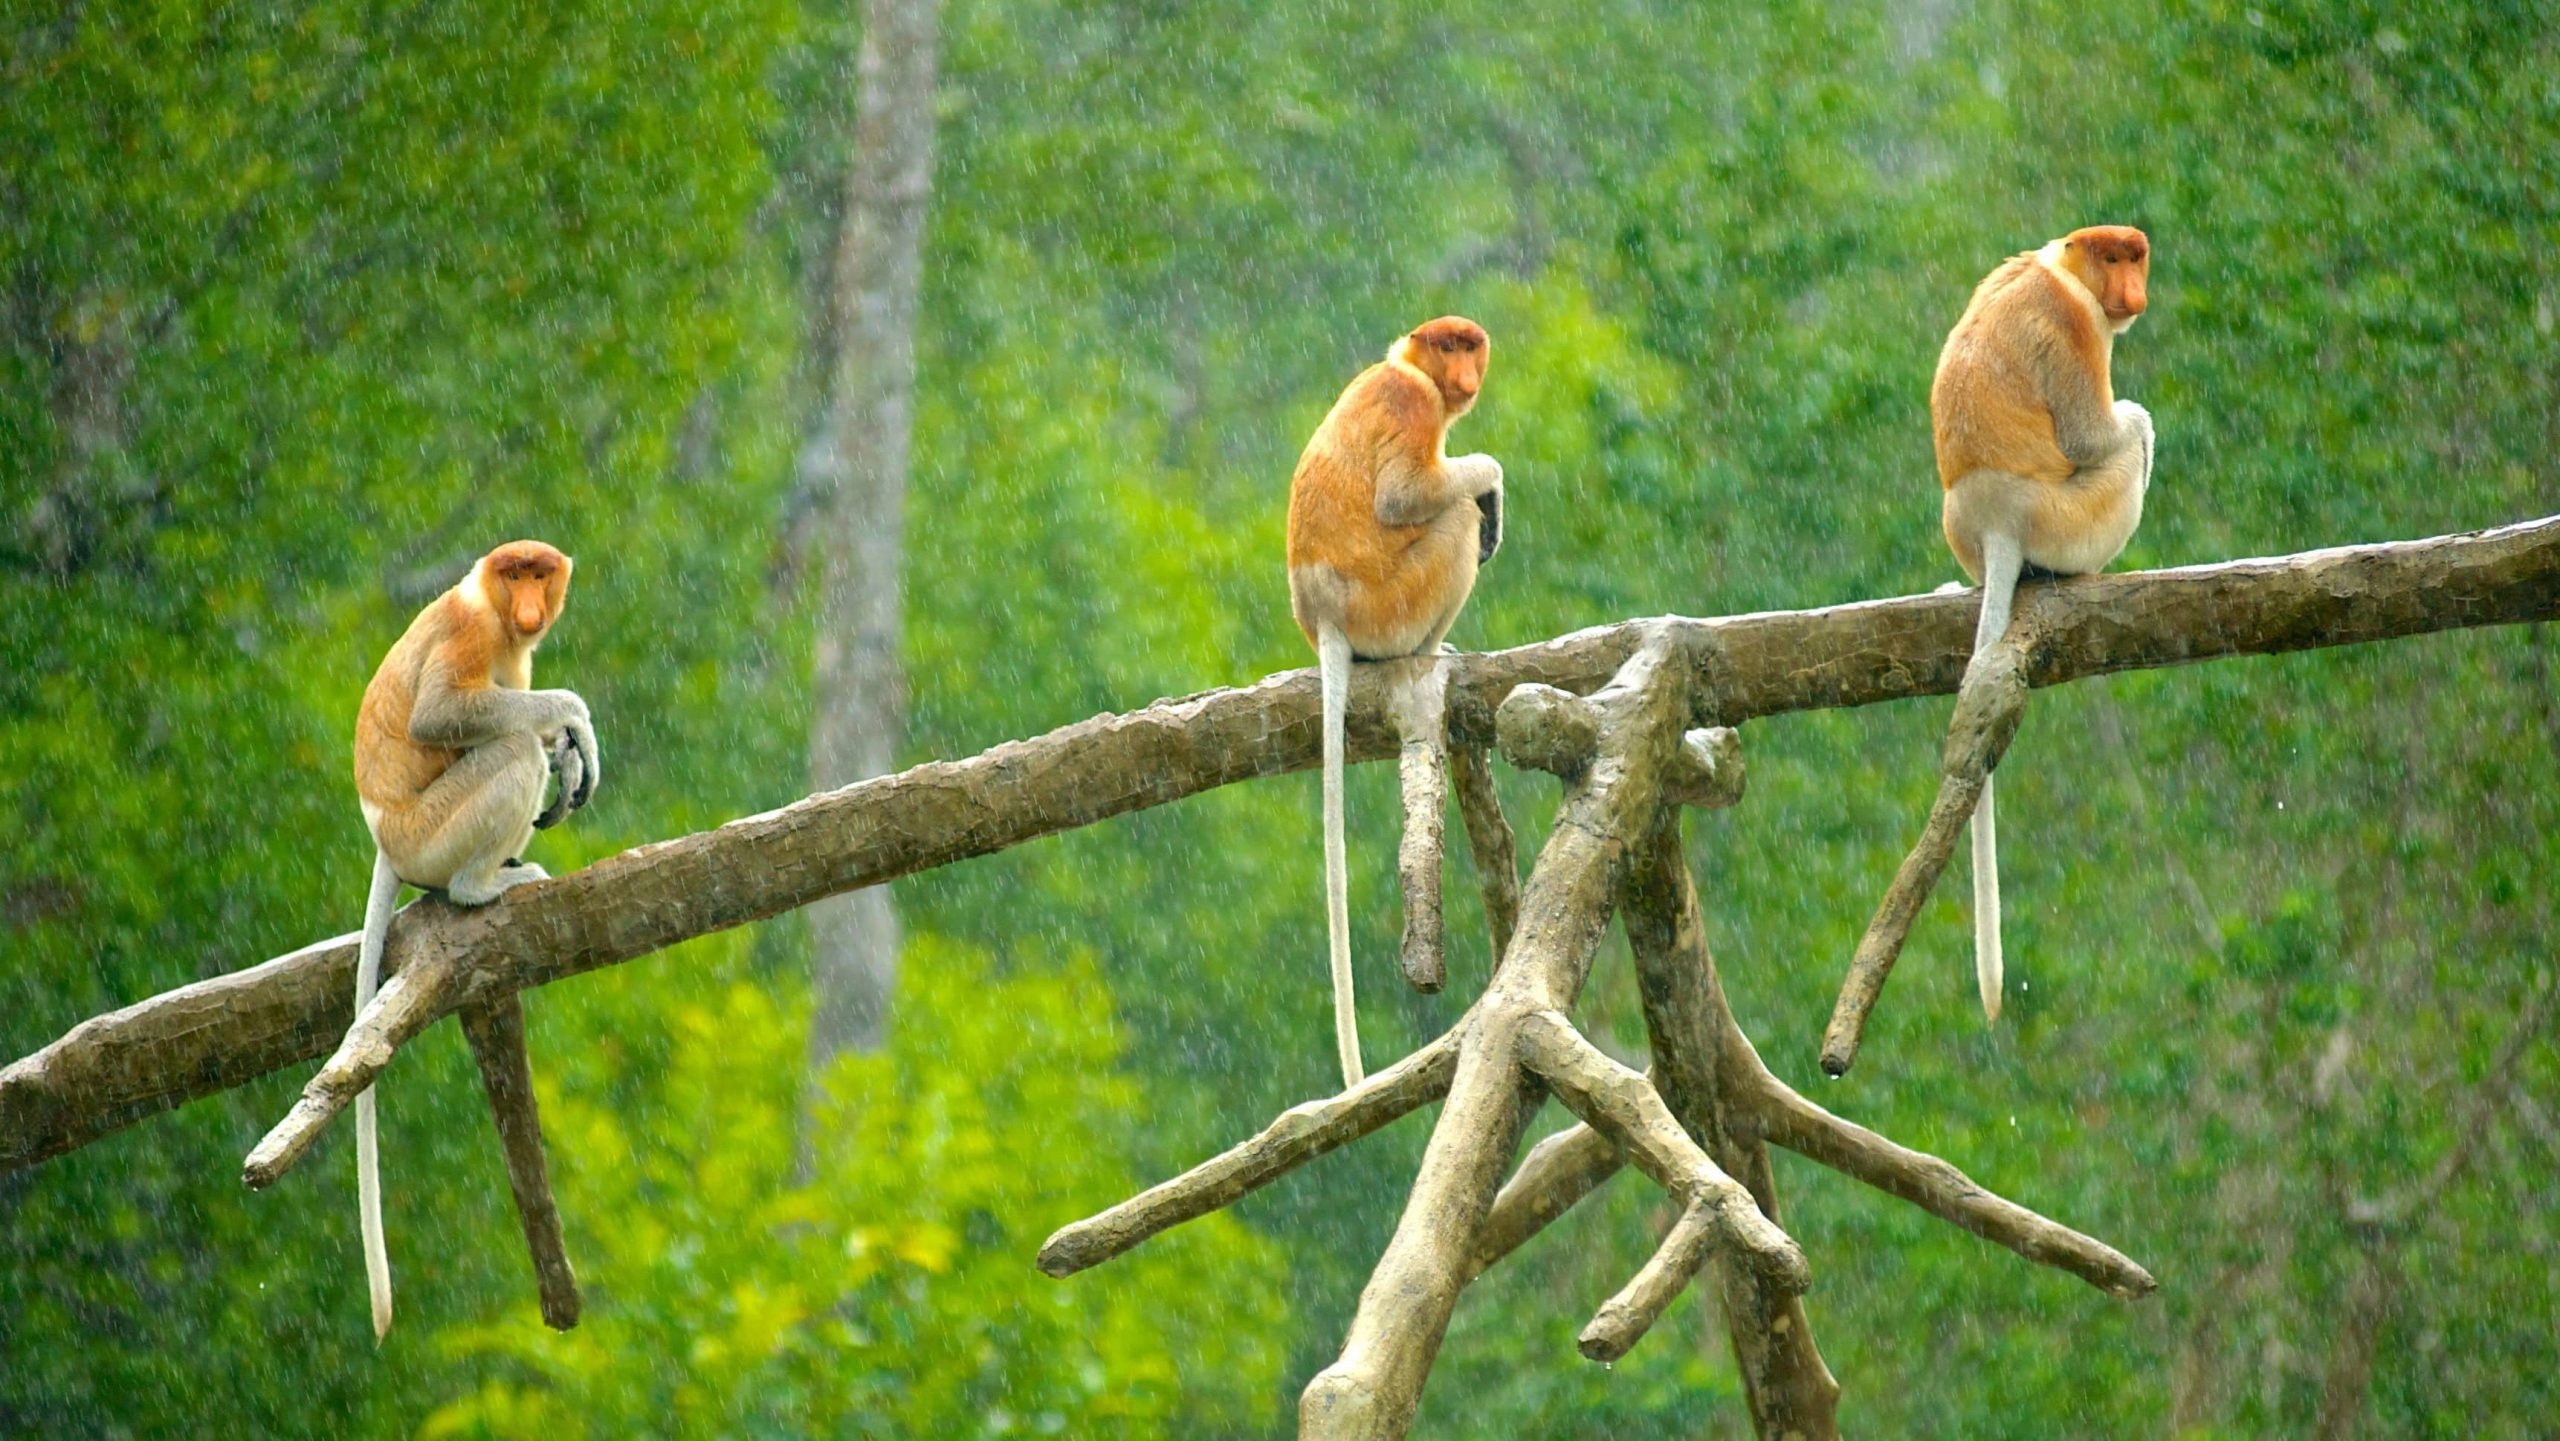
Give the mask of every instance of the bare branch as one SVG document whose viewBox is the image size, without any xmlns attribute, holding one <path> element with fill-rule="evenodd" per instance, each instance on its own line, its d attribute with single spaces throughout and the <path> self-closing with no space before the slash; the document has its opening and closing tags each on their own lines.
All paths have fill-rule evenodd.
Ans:
<svg viewBox="0 0 2560 1441">
<path fill-rule="evenodd" d="M 1750 1191 L 1761 1212 L 1774 1225 L 1782 1222 L 1769 1155 L 1748 1110 L 1761 1068 L 1732 1015 L 1705 937 L 1703 916 L 1681 843 L 1681 815 L 1667 807 L 1631 860 L 1622 891 L 1621 910 L 1653 1051 L 1652 1078 L 1666 1105 L 1718 1165 Z M 1815 1344 L 1800 1295 L 1770 1284 L 1746 1266 L 1716 1266 L 1717 1294 L 1754 1425 L 1759 1436 L 1838 1441 L 1839 1388 Z"/>
<path fill-rule="evenodd" d="M 2110 1247 L 1985 1190 L 1950 1163 L 1900 1145 L 1830 1113 L 1763 1071 L 1764 1080 L 1753 1105 L 1766 1138 L 1861 1182 L 1908 1201 L 1943 1220 L 2007 1248 L 2026 1259 L 2068 1272 L 2124 1300 L 2150 1295 L 2158 1284 L 2144 1268 Z"/>
<path fill-rule="evenodd" d="M 292 1111 L 253 1149 L 244 1166 L 243 1179 L 251 1188 L 265 1189 L 292 1168 L 339 1112 L 373 1084 L 400 1047 L 445 1013 L 447 1002 L 459 987 L 459 966 L 450 953 L 431 954 L 405 966 L 384 983 L 365 1010 L 349 1028 L 337 1052 L 309 1083 Z"/>
<path fill-rule="evenodd" d="M 1914 921 L 1975 814 L 1991 773 L 2022 721 L 2028 690 L 2026 674 L 2038 634 L 2032 622 L 2013 621 L 2008 630 L 1974 661 L 1943 747 L 1941 785 L 1921 837 L 1898 869 L 1854 955 L 1821 1047 L 1820 1065 L 1834 1077 L 1844 1074 L 1853 1062 L 1868 1018 Z M 1996 1014 L 1997 994 L 1986 989 L 1985 1002 Z"/>
<path fill-rule="evenodd" d="M 1683 654 L 1671 626 L 1655 626 L 1640 649 L 1590 701 L 1605 716 L 1604 745 L 1583 780 L 1570 790 L 1525 890 L 1520 929 L 1463 1032 L 1458 1066 L 1399 1224 L 1364 1289 L 1340 1355 L 1301 1394 L 1302 1441 L 1404 1436 L 1467 1274 L 1466 1266 L 1524 1125 L 1526 1086 L 1519 1059 L 1520 1028 L 1527 1015 L 1567 1007 L 1581 988 L 1606 927 L 1622 858 L 1656 806 L 1661 778 L 1677 742 L 1693 658 Z"/>
<path fill-rule="evenodd" d="M 1399 765 L 1404 826 L 1398 856 L 1405 914 L 1400 963 L 1405 978 L 1418 992 L 1437 993 L 1446 983 L 1445 933 L 1441 905 L 1446 807 L 1449 787 L 1446 727 L 1446 691 L 1448 668 L 1436 654 L 1406 667 L 1415 674 L 1398 692 L 1397 721 L 1401 736 Z"/>
<path fill-rule="evenodd" d="M 1496 1197 L 1466 1263 L 1466 1281 L 1472 1281 L 1612 1178 L 1624 1165 L 1625 1157 L 1616 1144 L 1586 1123 L 1577 1123 L 1542 1140 L 1534 1146 Z"/>
<path fill-rule="evenodd" d="M 1577 1338 L 1577 1348 L 1587 1359 L 1609 1363 L 1624 1356 L 1656 1323 L 1709 1258 L 1711 1249 L 1732 1245 L 1726 1212 L 1695 1196 L 1688 1201 L 1654 1253 L 1627 1286 L 1603 1304 Z"/>
<path fill-rule="evenodd" d="M 1600 743 L 1600 714 L 1593 705 L 1570 692 L 1543 684 L 1525 684 L 1514 689 L 1501 703 L 1496 712 L 1497 742 L 1505 759 L 1518 768 L 1544 771 L 1569 781 L 1579 779 L 1597 751 Z"/>
<path fill-rule="evenodd" d="M 1672 804 L 1712 809 L 1729 808 L 1739 804 L 1744 794 L 1746 776 L 1738 731 L 1726 726 L 1687 731 L 1666 777 L 1664 799 Z"/>
<path fill-rule="evenodd" d="M 1446 1094 L 1456 1064 L 1462 1025 L 1337 1096 L 1294 1106 L 1253 1138 L 1196 1167 L 1094 1217 L 1061 1228 L 1041 1247 L 1036 1264 L 1049 1276 L 1064 1277 L 1117 1256 L 1165 1230 L 1221 1208 L 1311 1160 L 1365 1135 Z"/>
<path fill-rule="evenodd" d="M 680 839 L 643 846 L 475 911 L 414 905 L 393 928 L 391 962 L 432 947 L 472 959 L 456 1004 L 565 978 L 852 890 L 1251 778 L 1314 767 L 1320 751 L 1317 676 L 1307 669 L 1076 724 L 961 761 L 929 763 Z M 2090 577 L 2024 588 L 2016 611 L 2044 635 L 2028 679 L 2037 687 L 2123 670 L 2560 616 L 2560 517 L 2485 532 L 2168 571 Z M 0 1072 L 0 1171 L 30 1166 L 146 1116 L 329 1051 L 341 1034 L 357 949 L 351 934 L 95 1018 Z M 1498 699 L 1529 681 L 1579 690 L 1597 686 L 1651 633 L 1667 632 L 1717 713 L 1690 719 L 1733 725 L 1757 716 L 1950 692 L 1970 650 L 1975 598 L 1953 593 L 1721 619 L 1623 622 L 1516 649 L 1452 659 L 1449 713 L 1455 743 L 1485 745 Z M 1354 760 L 1394 753 L 1381 677 L 1355 666 L 1348 743 Z"/>
<path fill-rule="evenodd" d="M 576 1327 L 582 1308 L 581 1295 L 567 1254 L 562 1223 L 549 1180 L 519 1001 L 513 994 L 461 1009 L 460 1021 L 481 1074 L 536 1278 L 540 1310 L 546 1325 L 562 1332 Z"/>
<path fill-rule="evenodd" d="M 1799 1247 L 1764 1215 L 1748 1192 L 1716 1165 L 1678 1123 L 1647 1078 L 1599 1052 L 1560 1012 L 1544 1011 L 1523 1018 L 1520 1035 L 1525 1060 L 1578 1116 L 1613 1139 L 1634 1163 L 1688 1207 L 1705 1212 L 1699 1248 L 1665 1291 L 1661 1279 L 1633 1288 L 1667 1303 L 1705 1257 L 1703 1242 L 1711 1239 L 1783 1289 L 1799 1294 L 1811 1284 L 1810 1270 Z M 1663 1261 L 1674 1241 L 1667 1239 L 1657 1262 Z M 1659 1311 L 1658 1306 L 1643 1318 L 1646 1326 Z M 1640 1325 L 1627 1341 L 1642 1333 Z"/>
<path fill-rule="evenodd" d="M 1513 832 L 1503 813 L 1484 750 L 1473 746 L 1458 746 L 1451 755 L 1452 773 L 1464 828 L 1479 883 L 1491 941 L 1491 954 L 1496 961 L 1506 952 L 1517 924 L 1519 897 L 1516 844 Z"/>
</svg>

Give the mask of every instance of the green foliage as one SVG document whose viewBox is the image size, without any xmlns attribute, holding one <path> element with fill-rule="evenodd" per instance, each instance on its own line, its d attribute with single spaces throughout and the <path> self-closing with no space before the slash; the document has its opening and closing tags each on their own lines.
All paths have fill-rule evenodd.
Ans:
<svg viewBox="0 0 2560 1441">
<path fill-rule="evenodd" d="M 590 1161 L 562 1191 L 567 1214 L 595 1220 L 572 1235 L 592 1307 L 577 1331 L 552 1334 L 514 1297 L 498 1320 L 444 1328 L 437 1342 L 477 1387 L 427 1417 L 422 1437 L 804 1436 L 1167 1435 L 1268 1423 L 1275 1405 L 1284 1314 L 1275 1248 L 1220 1217 L 1076 1285 L 1023 1286 L 1025 1262 L 1050 1223 L 1106 1206 L 1137 1185 L 1110 1143 L 1143 1099 L 1136 1080 L 1114 1073 L 1120 1047 L 1107 992 L 1089 959 L 1007 976 L 967 947 L 927 939 L 915 945 L 902 1002 L 942 1024 L 902 1028 L 885 1054 L 841 1057 L 823 1078 L 804 1175 L 794 1157 L 805 1049 L 805 992 L 743 974 L 739 941 L 690 945 L 681 960 L 712 972 L 701 996 L 661 1016 L 626 1010 L 615 1031 L 632 1043 L 579 1050 L 541 1089 L 552 1145 Z M 685 1128 L 631 1125 L 629 1116 L 691 1117 Z"/>
<path fill-rule="evenodd" d="M 2152 313 L 2118 348 L 2118 387 L 2160 417 L 2160 477 L 2126 565 L 2174 564 L 2483 526 L 2553 510 L 2560 434 L 2560 27 L 2545 6 L 1776 4 L 1736 13 L 1534 2 L 1497 7 L 947 5 L 907 561 L 911 758 L 960 755 L 1085 716 L 1303 663 L 1277 565 L 1289 460 L 1344 379 L 1417 319 L 1460 310 L 1496 336 L 1487 397 L 1454 439 L 1506 460 L 1512 532 L 1453 639 L 1493 648 L 1631 614 L 1805 606 L 1929 588 L 1954 574 L 1937 533 L 1923 397 L 1939 337 L 1997 258 L 2098 218 L 2144 224 L 2157 242 Z M 536 844 L 554 870 L 796 798 L 805 772 L 807 615 L 777 537 L 812 385 L 804 350 L 847 148 L 854 23 L 842 5 L 80 7 L 14 25 L 0 125 L 0 1004 L 0 1054 L 24 1054 L 87 1015 L 354 924 L 367 861 L 343 777 L 347 716 L 401 621 L 496 539 L 536 533 L 580 555 L 579 591 L 542 671 L 592 698 L 616 772 L 599 805 Z M 829 1075 L 819 1124 L 802 1115 L 800 932 L 779 924 L 536 993 L 527 1009 L 587 1320 L 566 1339 L 540 1334 L 477 1086 L 458 1040 L 430 1034 L 385 1079 L 389 1210 L 402 1322 L 379 1356 L 367 1344 L 343 1145 L 254 1198 L 230 1179 L 299 1074 L 202 1103 L 0 1184 L 0 1433 L 185 1435 L 216 1414 L 262 1434 L 993 1434 L 1273 1434 L 1334 1348 L 1423 1142 L 1419 1121 L 1388 1130 L 1200 1226 L 1062 1284 L 1027 1265 L 1047 1227 L 1206 1155 L 1329 1083 L 1312 776 L 1264 781 L 898 884 L 911 944 L 891 1049 Z M 2309 1433 L 2369 1267 L 2389 1277 L 2366 1434 L 2524 1436 L 2560 1407 L 2560 1303 L 2522 1261 L 2560 1245 L 2546 1131 L 2464 1109 L 2548 960 L 2560 870 L 2560 697 L 2547 633 L 2512 630 L 2115 678 L 2042 693 L 2002 773 L 2013 1000 L 1996 1033 L 1973 1012 L 1961 878 L 1924 915 L 1855 1078 L 1828 1086 L 1809 1062 L 1842 962 L 1927 804 L 1944 702 L 1755 725 L 1749 803 L 1692 828 L 1726 984 L 1769 1061 L 1835 1106 L 2139 1257 L 2164 1286 L 2126 1308 L 1804 1164 L 1780 1163 L 1786 1218 L 1817 1270 L 1808 1312 L 1861 1433 L 1978 1436 Z M 1571 1332 L 1644 1256 L 1661 1207 L 1624 1178 L 1478 1285 L 1453 1324 L 1420 1424 L 1432 1436 L 1743 1434 L 1713 1309 L 1687 1304 L 1613 1371 L 1574 1358 Z M 1487 965 L 1462 868 L 1452 869 L 1452 988 L 1424 998 L 1364 971 L 1365 1044 L 1384 1058 L 1453 1020 Z M 1392 953 L 1392 784 L 1352 781 L 1356 954 Z M 2379 1256 L 2340 1207 L 2417 1185 L 2471 1147 L 2423 1222 Z M 1605 957 L 1582 1012 L 1595 1033 L 1642 1045 L 1623 956 Z M 1514 819 L 1534 847 L 1553 788 L 1505 774 Z M 2553 1048 L 2527 1046 L 2515 1083 L 2560 1110 Z"/>
</svg>

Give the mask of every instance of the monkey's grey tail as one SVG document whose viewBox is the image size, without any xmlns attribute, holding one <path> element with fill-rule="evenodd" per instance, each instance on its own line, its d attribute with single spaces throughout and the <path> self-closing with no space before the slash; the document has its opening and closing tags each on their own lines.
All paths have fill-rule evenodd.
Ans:
<svg viewBox="0 0 2560 1441">
<path fill-rule="evenodd" d="M 1356 1026 L 1356 1014 L 1348 934 L 1347 877 L 1343 788 L 1344 784 L 1345 720 L 1352 656 L 1347 637 L 1337 626 L 1319 628 L 1319 654 L 1322 700 L 1324 861 L 1330 965 L 1337 1045 L 1345 1088 L 1358 1084 L 1364 1074 Z"/>
<path fill-rule="evenodd" d="M 1988 1022 L 1997 1022 L 2002 1007 L 2004 980 L 1993 780 L 1986 772 L 1970 828 L 1978 993 Z M 2018 541 L 1998 531 L 1986 536 L 1983 545 L 1984 593 L 1973 651 L 1976 664 L 2007 631 L 2022 558 Z"/>
<path fill-rule="evenodd" d="M 382 1218 L 376 1097 L 370 1086 L 355 1099 L 360 1229 L 377 1345 L 386 1336 L 392 1320 L 392 1292 Z M 360 1017 L 376 995 L 390 920 L 401 883 L 386 855 L 378 849 L 361 940 L 355 994 L 355 1014 Z"/>
</svg>

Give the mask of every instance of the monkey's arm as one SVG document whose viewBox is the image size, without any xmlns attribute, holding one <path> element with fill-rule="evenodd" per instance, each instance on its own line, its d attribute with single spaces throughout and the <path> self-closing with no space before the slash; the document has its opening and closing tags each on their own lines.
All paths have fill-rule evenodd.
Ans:
<svg viewBox="0 0 2560 1441">
<path fill-rule="evenodd" d="M 1423 525 L 1435 519 L 1453 505 L 1499 495 L 1504 475 L 1500 463 L 1488 455 L 1476 454 L 1444 459 L 1433 465 L 1399 460 L 1382 467 L 1377 477 L 1374 511 L 1380 524 L 1390 526 Z"/>
<path fill-rule="evenodd" d="M 420 744 L 466 750 L 510 734 L 532 734 L 547 740 L 564 736 L 580 755 L 582 776 L 570 808 L 584 806 L 600 782 L 600 754 L 586 702 L 567 689 L 517 691 L 482 682 L 472 685 L 458 683 L 454 664 L 439 654 L 422 666 L 409 722 L 410 738 Z"/>
<path fill-rule="evenodd" d="M 2084 357 L 2067 345 L 2058 345 L 2038 358 L 2039 389 L 2053 419 L 2056 445 L 2075 468 L 2089 468 L 2112 460 L 2138 439 L 2108 395 L 2106 386 Z"/>
</svg>

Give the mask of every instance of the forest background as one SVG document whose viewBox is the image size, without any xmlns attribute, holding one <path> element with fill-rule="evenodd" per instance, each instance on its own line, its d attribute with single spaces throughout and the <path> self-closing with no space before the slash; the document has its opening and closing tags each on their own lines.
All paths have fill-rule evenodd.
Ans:
<svg viewBox="0 0 2560 1441">
<path fill-rule="evenodd" d="M 1940 338 L 1995 261 L 2084 222 L 2139 223 L 2156 241 L 2150 316 L 2117 347 L 2117 387 L 2159 418 L 2158 475 L 2130 568 L 2491 526 L 2560 507 L 2560 13 L 2545 5 L 1781 3 L 1722 13 L 1669 4 L 1055 6 L 957 0 L 944 6 L 906 552 L 907 762 L 1302 664 L 1278 560 L 1290 462 L 1340 385 L 1412 322 L 1458 310 L 1497 339 L 1486 396 L 1457 438 L 1506 462 L 1511 532 L 1453 640 L 1490 649 L 1640 613 L 1722 614 L 1918 592 L 1947 580 L 1924 398 Z M 856 15 L 832 3 L 236 7 L 173 2 L 17 10 L 0 74 L 0 1060 L 29 1052 L 88 1015 L 354 927 L 369 865 L 344 761 L 360 687 L 409 614 L 496 540 L 536 534 L 580 557 L 576 594 L 541 674 L 590 698 L 613 770 L 599 804 L 533 848 L 554 872 L 805 793 L 813 573 L 790 534 L 794 459 L 820 398 L 811 342 L 850 131 Z M 529 997 L 531 1043 L 587 1319 L 565 1337 L 540 1329 L 476 1079 L 453 1027 L 420 1041 L 385 1080 L 387 1206 L 403 1319 L 380 1354 L 367 1338 L 346 1144 L 267 1195 L 241 1188 L 238 1160 L 302 1082 L 286 1072 L 0 1181 L 0 1434 L 523 1436 L 1285 1435 L 1296 1389 L 1332 1352 L 1426 1134 L 1412 1121 L 1113 1266 L 1057 1283 L 1029 1265 L 1043 1235 L 1331 1088 L 1313 774 L 1241 786 L 897 884 L 906 942 L 887 1046 L 808 1072 L 807 924 L 773 921 Z M 1757 723 L 1745 805 L 1690 821 L 1690 851 L 1735 1009 L 1782 1076 L 2149 1264 L 2161 1293 L 2126 1306 L 1792 1159 L 1779 1178 L 1818 1281 L 1807 1305 L 1854 1431 L 1880 1435 L 2260 1435 L 2527 1436 L 2560 1410 L 2560 1055 L 2537 1037 L 2508 1078 L 2489 1064 L 2552 969 L 2560 847 L 2555 641 L 2537 626 L 2115 677 L 2046 692 L 2002 771 L 2012 1003 L 1991 1033 L 1973 1003 L 1963 885 L 1940 887 L 1852 1079 L 1820 1083 L 1813 1048 L 1843 963 L 1932 794 L 1944 700 Z M 1460 1309 L 1417 1430 L 1451 1437 L 1747 1435 L 1721 1328 L 1694 1303 L 1608 1371 L 1573 1355 L 1573 1330 L 1650 1248 L 1660 1200 L 1622 1182 L 1483 1281 Z M 1471 885 L 1451 886 L 1452 987 L 1424 998 L 1393 981 L 1392 784 L 1353 774 L 1354 919 L 1373 1061 L 1445 1026 L 1485 975 Z M 1595 1038 L 1640 1053 L 1633 984 L 1606 955 L 1582 1017 Z M 2350 1205 L 2409 1193 L 2453 1167 L 2408 1225 L 2352 1227 Z M 1505 773 L 1505 798 L 1534 837 L 1553 783 Z"/>
</svg>

